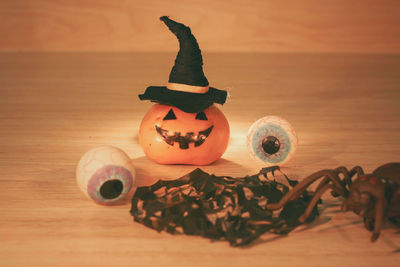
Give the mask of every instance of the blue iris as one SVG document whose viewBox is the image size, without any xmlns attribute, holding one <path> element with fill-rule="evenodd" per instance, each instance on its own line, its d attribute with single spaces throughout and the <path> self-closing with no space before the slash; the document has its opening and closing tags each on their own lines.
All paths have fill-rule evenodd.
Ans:
<svg viewBox="0 0 400 267">
<path fill-rule="evenodd" d="M 266 162 L 271 163 L 277 163 L 281 162 L 286 159 L 290 152 L 292 147 L 291 144 L 290 139 L 287 133 L 284 128 L 277 124 L 271 123 L 260 126 L 257 130 L 256 130 L 251 138 L 251 145 L 254 152 L 257 157 Z M 270 137 L 277 140 L 277 144 L 279 144 L 279 148 L 276 152 L 272 153 L 267 153 L 263 147 L 263 143 L 267 137 Z"/>
</svg>

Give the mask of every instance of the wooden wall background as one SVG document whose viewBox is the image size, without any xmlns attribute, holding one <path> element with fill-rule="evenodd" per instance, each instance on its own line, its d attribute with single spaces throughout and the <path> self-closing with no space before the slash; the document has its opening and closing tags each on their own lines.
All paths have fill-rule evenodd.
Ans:
<svg viewBox="0 0 400 267">
<path fill-rule="evenodd" d="M 185 0 L 25 0 L 0 0 L 0 51 L 176 51 L 176 41 L 158 19 L 162 15 L 167 15 L 190 26 L 198 39 L 202 50 L 213 52 L 309 52 L 400 53 L 400 1 L 396 0 L 275 0 Z"/>
</svg>

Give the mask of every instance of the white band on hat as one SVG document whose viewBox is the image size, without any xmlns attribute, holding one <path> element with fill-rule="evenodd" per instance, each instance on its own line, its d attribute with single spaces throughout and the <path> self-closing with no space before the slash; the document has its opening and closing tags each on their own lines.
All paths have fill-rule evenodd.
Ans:
<svg viewBox="0 0 400 267">
<path fill-rule="evenodd" d="M 177 83 L 167 83 L 167 85 L 166 87 L 171 90 L 178 91 L 193 93 L 207 93 L 209 90 L 209 86 L 201 87 L 203 86 L 195 86 Z"/>
</svg>

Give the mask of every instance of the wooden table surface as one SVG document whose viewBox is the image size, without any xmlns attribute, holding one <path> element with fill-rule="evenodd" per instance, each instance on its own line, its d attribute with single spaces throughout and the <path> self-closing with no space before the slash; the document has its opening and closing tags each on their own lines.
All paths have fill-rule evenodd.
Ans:
<svg viewBox="0 0 400 267">
<path fill-rule="evenodd" d="M 196 166 L 164 166 L 155 164 L 145 157 L 138 143 L 138 130 L 142 117 L 151 106 L 150 102 L 140 102 L 137 97 L 148 85 L 165 85 L 176 54 L 88 53 L 1 53 L 0 61 L 0 266 L 270 266 L 397 266 L 400 259 L 400 230 L 388 222 L 377 243 L 370 243 L 370 233 L 365 230 L 361 218 L 354 214 L 339 212 L 340 201 L 324 196 L 325 203 L 319 219 L 306 227 L 301 227 L 283 237 L 267 234 L 250 246 L 243 248 L 230 247 L 227 242 L 215 242 L 199 237 L 160 233 L 134 222 L 129 212 L 131 204 L 109 207 L 97 205 L 82 194 L 76 184 L 75 169 L 80 157 L 91 148 L 102 145 L 114 145 L 127 152 L 137 170 L 137 185 L 149 185 L 159 179 L 174 179 L 193 170 Z M 400 160 L 400 55 L 298 54 L 204 54 L 205 72 L 212 86 L 228 90 L 231 97 L 221 109 L 229 120 L 231 129 L 231 140 L 225 155 L 212 165 L 202 167 L 205 171 L 219 175 L 241 176 L 257 172 L 263 165 L 251 159 L 246 151 L 245 139 L 248 128 L 256 120 L 267 115 L 278 115 L 289 121 L 298 133 L 299 146 L 294 158 L 282 169 L 290 178 L 301 179 L 318 169 L 360 165 L 368 172 L 383 163 Z"/>
</svg>

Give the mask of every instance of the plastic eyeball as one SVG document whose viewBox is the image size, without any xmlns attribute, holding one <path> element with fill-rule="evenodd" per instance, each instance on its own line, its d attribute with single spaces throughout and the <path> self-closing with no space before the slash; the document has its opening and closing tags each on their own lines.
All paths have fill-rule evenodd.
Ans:
<svg viewBox="0 0 400 267">
<path fill-rule="evenodd" d="M 247 135 L 247 147 L 250 154 L 253 158 L 260 160 L 270 165 L 283 165 L 291 159 L 297 149 L 298 140 L 297 136 L 292 126 L 285 120 L 276 116 L 266 116 L 256 121 L 250 128 Z"/>
<path fill-rule="evenodd" d="M 121 204 L 129 199 L 134 190 L 135 172 L 130 158 L 121 150 L 115 147 L 107 146 L 92 149 L 84 154 L 80 160 L 77 167 L 76 174 L 78 185 L 85 195 L 99 204 L 108 205 Z"/>
</svg>

